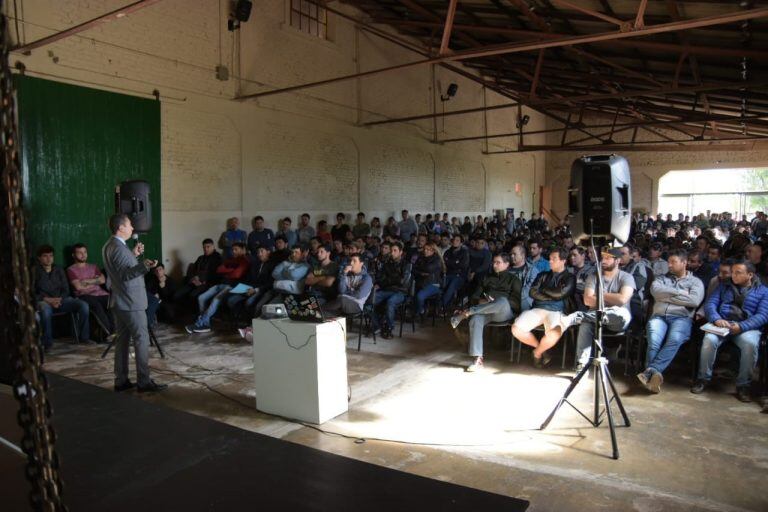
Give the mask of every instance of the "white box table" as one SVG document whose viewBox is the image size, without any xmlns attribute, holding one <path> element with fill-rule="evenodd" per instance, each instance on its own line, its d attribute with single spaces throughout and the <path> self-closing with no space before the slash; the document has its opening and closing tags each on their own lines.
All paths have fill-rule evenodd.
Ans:
<svg viewBox="0 0 768 512">
<path fill-rule="evenodd" d="M 257 410 L 313 423 L 320 424 L 348 410 L 348 391 L 346 349 L 346 319 L 342 317 L 321 323 L 299 322 L 288 319 L 253 319 L 253 343 L 256 398 Z"/>
</svg>

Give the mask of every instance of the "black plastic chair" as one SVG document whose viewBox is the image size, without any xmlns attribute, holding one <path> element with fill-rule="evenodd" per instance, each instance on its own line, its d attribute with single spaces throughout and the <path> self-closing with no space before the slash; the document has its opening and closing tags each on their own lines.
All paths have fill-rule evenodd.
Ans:
<svg viewBox="0 0 768 512">
<path fill-rule="evenodd" d="M 73 336 L 75 343 L 80 343 L 80 334 L 78 330 L 78 317 L 77 313 L 73 312 L 69 312 L 59 311 L 52 314 L 52 319 L 68 316 L 70 320 Z"/>
<path fill-rule="evenodd" d="M 373 305 L 375 297 L 375 288 L 373 288 L 366 300 L 361 311 L 353 316 L 351 318 L 353 323 L 357 320 L 359 320 L 359 329 L 358 344 L 357 351 L 361 350 L 362 337 L 364 328 L 372 326 L 372 315 L 375 314 Z M 376 342 L 376 333 L 371 328 L 374 345 Z"/>
<path fill-rule="evenodd" d="M 410 308 L 412 312 L 411 319 L 412 333 L 415 333 L 415 319 L 416 315 L 415 308 L 415 282 L 412 281 L 406 298 L 400 305 L 398 309 L 398 313 L 400 317 L 400 322 L 399 337 L 402 338 L 403 330 L 403 325 L 406 321 L 408 308 Z"/>
</svg>

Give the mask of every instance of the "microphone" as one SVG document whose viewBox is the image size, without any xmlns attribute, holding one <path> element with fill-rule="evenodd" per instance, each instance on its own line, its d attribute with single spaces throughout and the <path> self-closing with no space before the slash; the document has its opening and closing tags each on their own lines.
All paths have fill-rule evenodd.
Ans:
<svg viewBox="0 0 768 512">
<path fill-rule="evenodd" d="M 134 242 L 134 248 L 139 242 L 139 237 L 138 233 L 133 233 L 131 236 L 131 238 Z M 143 258 L 143 251 L 142 253 L 138 255 L 138 258 Z"/>
</svg>

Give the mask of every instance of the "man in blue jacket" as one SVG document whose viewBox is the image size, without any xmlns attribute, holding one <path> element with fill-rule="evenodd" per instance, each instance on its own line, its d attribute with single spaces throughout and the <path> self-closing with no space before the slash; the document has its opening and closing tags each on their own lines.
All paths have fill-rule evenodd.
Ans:
<svg viewBox="0 0 768 512">
<path fill-rule="evenodd" d="M 750 401 L 749 390 L 752 372 L 757 363 L 759 342 L 762 328 L 768 323 L 768 289 L 759 282 L 754 265 L 747 261 L 740 261 L 732 265 L 731 281 L 720 284 L 706 304 L 705 313 L 708 321 L 718 327 L 727 328 L 729 333 L 723 336 L 708 332 L 704 337 L 701 350 L 698 378 L 690 392 L 697 394 L 703 392 L 712 377 L 712 372 L 718 349 L 724 341 L 731 339 L 740 351 L 739 372 L 736 381 L 738 399 L 744 402 Z"/>
</svg>

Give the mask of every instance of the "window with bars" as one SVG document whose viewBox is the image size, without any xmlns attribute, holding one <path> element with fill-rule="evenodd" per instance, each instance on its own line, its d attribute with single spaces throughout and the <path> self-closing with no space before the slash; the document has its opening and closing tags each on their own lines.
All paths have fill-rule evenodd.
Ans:
<svg viewBox="0 0 768 512">
<path fill-rule="evenodd" d="M 305 0 L 291 0 L 290 19 L 290 25 L 302 32 L 323 39 L 327 39 L 327 10 L 315 3 Z"/>
</svg>

